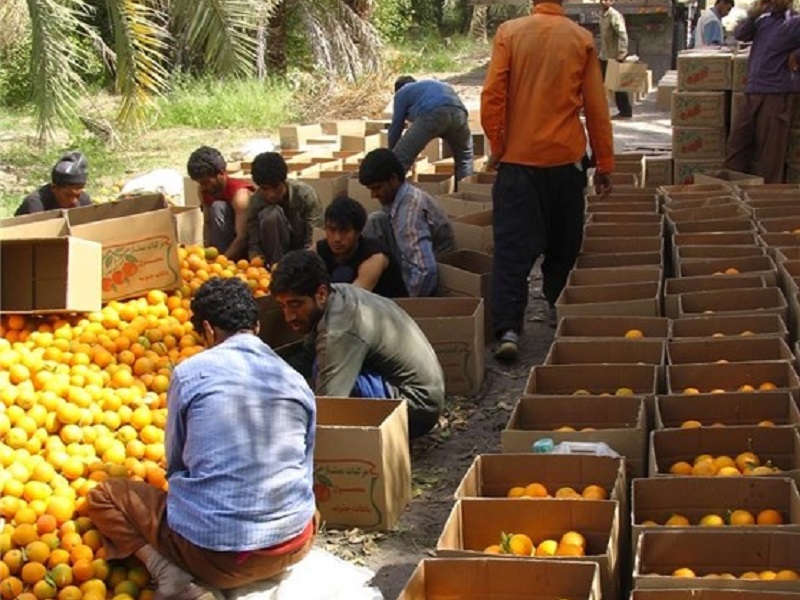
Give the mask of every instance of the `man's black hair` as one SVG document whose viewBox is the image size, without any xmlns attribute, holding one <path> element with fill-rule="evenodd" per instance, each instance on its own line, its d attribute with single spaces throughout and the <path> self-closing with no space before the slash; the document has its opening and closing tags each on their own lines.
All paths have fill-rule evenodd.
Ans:
<svg viewBox="0 0 800 600">
<path fill-rule="evenodd" d="M 359 181 L 362 185 L 367 186 L 376 183 L 381 183 L 390 181 L 392 175 L 396 175 L 400 181 L 404 181 L 406 169 L 402 164 L 397 156 L 390 150 L 386 148 L 378 148 L 368 153 L 363 160 L 359 169 Z"/>
<path fill-rule="evenodd" d="M 278 152 L 265 152 L 256 156 L 252 164 L 252 179 L 258 186 L 265 185 L 274 187 L 287 181 L 288 168 L 284 159 Z"/>
<path fill-rule="evenodd" d="M 363 231 L 364 227 L 366 223 L 367 215 L 365 208 L 357 201 L 349 197 L 338 197 L 332 201 L 330 205 L 326 208 L 324 215 L 324 223 L 327 227 L 329 223 L 337 228 L 346 229 L 351 228 L 359 232 Z"/>
<path fill-rule="evenodd" d="M 197 333 L 202 333 L 202 321 L 208 321 L 210 325 L 229 333 L 234 333 L 238 331 L 255 329 L 258 322 L 258 308 L 251 290 L 248 285 L 238 278 L 213 278 L 202 284 L 197 291 L 191 302 L 191 308 L 192 314 L 191 321 Z"/>
<path fill-rule="evenodd" d="M 189 157 L 187 165 L 187 169 L 190 179 L 197 180 L 204 177 L 214 177 L 226 171 L 226 162 L 223 156 L 217 149 L 207 146 L 203 146 L 194 151 Z"/>
<path fill-rule="evenodd" d="M 417 82 L 413 77 L 406 75 L 400 77 L 395 81 L 394 88 L 395 93 L 399 91 L 403 87 L 409 83 Z"/>
<path fill-rule="evenodd" d="M 286 293 L 312 297 L 315 295 L 320 285 L 330 286 L 330 277 L 324 261 L 315 253 L 309 250 L 288 251 L 273 270 L 270 285 L 270 293 L 275 295 Z"/>
<path fill-rule="evenodd" d="M 726 4 L 732 7 L 735 6 L 735 0 L 716 0 L 715 5 L 718 4 Z"/>
</svg>

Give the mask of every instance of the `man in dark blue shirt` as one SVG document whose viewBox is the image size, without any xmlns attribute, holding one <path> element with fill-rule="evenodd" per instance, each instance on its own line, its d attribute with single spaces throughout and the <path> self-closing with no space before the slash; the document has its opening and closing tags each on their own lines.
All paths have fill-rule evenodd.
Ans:
<svg viewBox="0 0 800 600">
<path fill-rule="evenodd" d="M 417 81 L 411 76 L 402 76 L 395 83 L 395 92 L 393 106 L 393 117 L 389 132 L 389 148 L 393 150 L 407 171 L 419 154 L 432 139 L 441 138 L 448 144 L 454 158 L 456 182 L 474 173 L 472 138 L 468 122 L 468 111 L 452 87 L 444 83 L 434 80 Z M 412 122 L 407 131 L 403 134 L 403 128 L 406 121 Z"/>
<path fill-rule="evenodd" d="M 51 183 L 45 184 L 25 197 L 15 212 L 15 216 L 59 209 L 67 209 L 91 204 L 90 196 L 84 191 L 88 176 L 88 161 L 82 153 L 76 151 L 63 155 L 54 166 L 51 172 Z"/>
</svg>

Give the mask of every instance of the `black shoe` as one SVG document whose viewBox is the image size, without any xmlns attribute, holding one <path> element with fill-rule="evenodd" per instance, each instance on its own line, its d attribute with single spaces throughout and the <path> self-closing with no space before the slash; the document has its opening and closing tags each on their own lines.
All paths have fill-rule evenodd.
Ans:
<svg viewBox="0 0 800 600">
<path fill-rule="evenodd" d="M 495 359 L 502 362 L 513 362 L 517 360 L 519 343 L 519 336 L 514 330 L 507 330 L 500 338 L 498 345 L 494 352 Z"/>
<path fill-rule="evenodd" d="M 618 113 L 611 117 L 611 120 L 628 120 L 633 118 L 632 114 L 629 115 Z"/>
</svg>

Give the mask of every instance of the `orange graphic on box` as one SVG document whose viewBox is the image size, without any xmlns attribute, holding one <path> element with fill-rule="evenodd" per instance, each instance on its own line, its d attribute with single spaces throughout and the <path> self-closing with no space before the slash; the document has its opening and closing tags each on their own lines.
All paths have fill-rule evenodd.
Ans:
<svg viewBox="0 0 800 600">
<path fill-rule="evenodd" d="M 168 287 L 178 282 L 180 275 L 170 259 L 170 252 L 172 248 L 172 240 L 167 236 L 157 236 L 115 246 L 103 246 L 103 268 L 102 289 L 104 294 L 132 293 L 149 290 L 158 287 Z"/>
</svg>

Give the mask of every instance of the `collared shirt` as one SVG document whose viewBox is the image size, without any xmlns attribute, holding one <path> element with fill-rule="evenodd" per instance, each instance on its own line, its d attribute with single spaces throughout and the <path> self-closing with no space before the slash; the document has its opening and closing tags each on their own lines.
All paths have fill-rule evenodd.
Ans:
<svg viewBox="0 0 800 600">
<path fill-rule="evenodd" d="M 323 209 L 322 204 L 313 188 L 302 182 L 287 179 L 286 183 L 287 193 L 278 204 L 283 210 L 290 226 L 290 239 L 289 250 L 307 249 L 311 247 L 313 227 L 323 227 Z M 261 248 L 259 221 L 259 212 L 269 205 L 260 189 L 251 196 L 248 207 L 247 225 L 248 235 L 248 253 L 250 259 L 264 254 Z"/>
<path fill-rule="evenodd" d="M 315 511 L 315 502 L 312 490 L 316 411 L 314 396 L 303 378 L 254 334 L 240 333 L 184 361 L 173 372 L 168 393 L 168 413 L 165 444 L 168 467 L 167 517 L 170 528 L 198 546 L 216 551 L 246 551 L 272 547 L 295 537 L 307 526 Z"/>
<path fill-rule="evenodd" d="M 481 95 L 481 120 L 493 154 L 503 162 L 542 167 L 560 166 L 580 162 L 586 151 L 586 134 L 580 118 L 581 109 L 585 112 L 591 147 L 599 169 L 610 173 L 614 167 L 613 139 L 608 104 L 592 35 L 566 17 L 563 8 L 554 3 L 543 3 L 536 6 L 531 16 L 511 20 L 501 24 L 495 36 L 492 57 Z"/>
<path fill-rule="evenodd" d="M 749 53 L 746 93 L 765 94 L 777 94 L 794 93 L 798 91 L 794 84 L 787 62 L 790 54 L 800 48 L 800 16 L 788 11 L 785 13 L 764 13 L 756 19 L 748 17 L 735 27 L 734 36 L 739 41 L 753 43 Z"/>
<path fill-rule="evenodd" d="M 306 337 L 305 346 L 316 358 L 319 369 L 315 389 L 317 396 L 349 397 L 359 373 L 365 369 L 384 377 L 398 397 L 405 398 L 411 407 L 436 414 L 441 412 L 444 402 L 444 376 L 436 354 L 424 334 L 410 316 L 393 301 L 349 284 L 333 284 L 322 316 L 315 329 Z"/>
<path fill-rule="evenodd" d="M 419 116 L 423 115 L 443 106 L 451 106 L 463 109 L 466 113 L 466 107 L 450 85 L 434 80 L 424 80 L 405 84 L 394 96 L 392 121 L 388 135 L 389 148 L 393 148 L 400 138 L 406 120 L 413 121 Z"/>
<path fill-rule="evenodd" d="M 255 188 L 252 183 L 244 180 L 231 177 L 227 175 L 223 186 L 218 192 L 213 194 L 204 192 L 202 194 L 202 200 L 204 204 L 209 205 L 215 201 L 220 200 L 230 203 L 240 189 L 246 189 L 252 193 Z"/>
<path fill-rule="evenodd" d="M 610 6 L 602 15 L 600 20 L 601 42 L 600 60 L 617 59 L 620 54 L 627 54 L 628 48 L 628 36 L 625 21 L 623 15 L 617 10 Z"/>
<path fill-rule="evenodd" d="M 59 209 L 60 208 L 51 187 L 51 184 L 45 184 L 25 197 L 23 201 L 15 211 L 14 216 L 18 216 L 46 211 Z M 87 206 L 92 204 L 89 194 L 83 191 L 78 198 L 78 206 Z"/>
<path fill-rule="evenodd" d="M 388 263 L 372 291 L 376 294 L 389 298 L 408 297 L 398 262 L 382 241 L 377 239 L 361 235 L 358 239 L 356 248 L 352 256 L 342 263 L 338 262 L 326 239 L 319 240 L 316 245 L 316 252 L 324 261 L 333 282 L 338 283 L 352 283 L 358 278 L 360 266 L 367 260 L 376 254 L 382 254 L 387 257 Z"/>
<path fill-rule="evenodd" d="M 724 33 L 721 18 L 718 13 L 717 8 L 712 8 L 702 11 L 697 25 L 695 29 L 695 40 L 694 47 L 698 48 L 712 46 L 721 46 L 724 42 Z"/>
<path fill-rule="evenodd" d="M 452 226 L 445 212 L 427 192 L 404 182 L 397 191 L 394 201 L 383 209 L 389 214 L 389 218 L 400 255 L 400 267 L 409 297 L 434 296 L 438 285 L 437 256 L 455 250 L 455 241 Z"/>
</svg>

